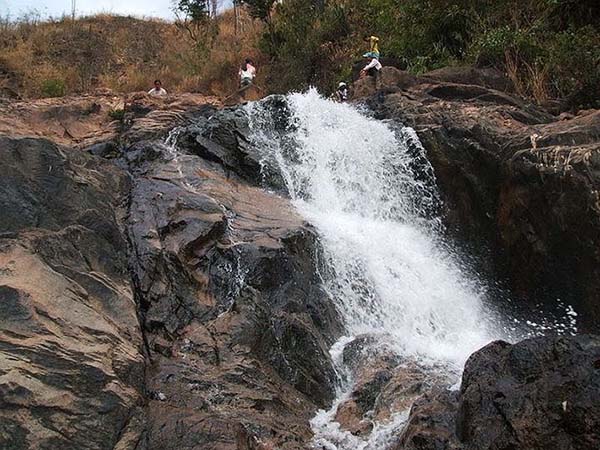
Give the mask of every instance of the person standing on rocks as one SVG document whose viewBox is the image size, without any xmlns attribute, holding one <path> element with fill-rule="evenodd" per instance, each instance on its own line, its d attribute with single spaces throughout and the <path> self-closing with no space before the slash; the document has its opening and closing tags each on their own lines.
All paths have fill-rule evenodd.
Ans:
<svg viewBox="0 0 600 450">
<path fill-rule="evenodd" d="M 346 83 L 344 82 L 340 82 L 337 89 L 335 93 L 335 98 L 338 102 L 342 103 L 347 101 L 348 99 L 348 87 Z"/>
<path fill-rule="evenodd" d="M 162 89 L 162 84 L 161 80 L 158 79 L 154 81 L 154 88 L 149 91 L 148 92 L 149 95 L 155 97 L 163 97 L 167 96 L 167 92 L 163 87 Z"/>
<path fill-rule="evenodd" d="M 251 59 L 247 58 L 241 68 L 239 72 L 240 80 L 240 88 L 244 88 L 248 87 L 252 84 L 254 79 L 256 75 L 256 70 Z"/>
</svg>

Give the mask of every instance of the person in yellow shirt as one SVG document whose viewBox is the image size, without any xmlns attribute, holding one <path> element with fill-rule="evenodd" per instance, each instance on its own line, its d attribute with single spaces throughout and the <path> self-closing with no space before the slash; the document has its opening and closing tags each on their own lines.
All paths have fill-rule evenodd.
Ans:
<svg viewBox="0 0 600 450">
<path fill-rule="evenodd" d="M 364 38 L 365 42 L 369 42 L 370 48 L 369 47 L 369 52 L 372 56 L 373 57 L 378 59 L 380 55 L 378 44 L 379 44 L 379 38 L 375 36 L 371 35 L 372 36 L 367 36 Z"/>
</svg>

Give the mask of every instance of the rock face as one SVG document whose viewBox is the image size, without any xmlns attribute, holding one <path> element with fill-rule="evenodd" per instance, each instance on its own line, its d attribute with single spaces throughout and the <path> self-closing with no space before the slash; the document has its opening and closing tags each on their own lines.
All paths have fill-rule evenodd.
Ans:
<svg viewBox="0 0 600 450">
<path fill-rule="evenodd" d="M 129 138 L 131 143 L 140 138 L 139 134 L 157 136 L 167 132 L 173 127 L 181 124 L 198 110 L 222 104 L 219 99 L 196 94 L 186 94 L 170 95 L 165 98 L 153 98 L 142 92 L 122 96 L 106 90 L 87 95 L 40 99 L 27 101 L 0 99 L 0 133 L 13 137 L 33 137 L 50 139 L 56 143 L 85 149 L 96 144 L 119 140 L 124 137 Z"/>
<path fill-rule="evenodd" d="M 109 163 L 93 159 L 80 152 L 59 147 L 45 140 L 1 138 L 0 144 L 0 333 L 0 447 L 7 449 L 41 449 L 52 448 L 75 449 L 106 449 L 129 448 L 140 437 L 144 400 L 144 359 L 142 353 L 142 339 L 127 267 L 127 244 L 118 224 L 123 199 L 129 188 L 125 174 Z"/>
<path fill-rule="evenodd" d="M 401 357 L 391 351 L 384 348 L 374 349 L 373 344 L 378 341 L 371 336 L 365 335 L 358 337 L 345 347 L 343 355 L 344 364 L 353 374 L 354 384 L 348 400 L 339 405 L 334 419 L 340 424 L 342 429 L 359 436 L 367 436 L 373 431 L 374 425 L 389 422 L 393 415 L 409 410 L 413 402 L 436 386 L 448 385 L 449 380 L 440 372 L 421 366 L 414 360 Z"/>
<path fill-rule="evenodd" d="M 258 188 L 261 174 L 256 152 L 245 138 L 244 119 L 237 112 L 195 107 L 179 117 L 195 116 L 195 124 L 182 132 L 179 152 L 154 139 L 176 120 L 166 113 L 139 112 L 133 123 L 122 130 L 118 139 L 80 151 L 59 147 L 45 140 L 1 138 L 0 191 L 0 310 L 0 447 L 9 449 L 42 448 L 99 449 L 303 449 L 312 436 L 309 422 L 318 407 L 326 407 L 333 401 L 335 377 L 328 349 L 342 331 L 341 321 L 322 287 L 317 265 L 318 242 L 314 230 L 295 213 L 287 200 Z"/>
<path fill-rule="evenodd" d="M 424 394 L 413 403 L 408 421 L 397 443 L 390 446 L 394 450 L 428 450 L 432 449 L 455 450 L 461 450 L 465 448 L 456 437 L 457 393 L 442 389 L 435 389 Z"/>
<path fill-rule="evenodd" d="M 198 136 L 189 152 L 197 152 L 199 143 L 219 154 L 218 158 L 202 153 L 207 159 L 184 153 L 175 159 L 166 146 L 155 143 L 139 143 L 128 149 L 125 155 L 134 178 L 128 221 L 129 234 L 133 247 L 131 264 L 150 352 L 147 380 L 149 389 L 156 394 L 149 402 L 147 448 L 166 449 L 234 449 L 241 429 L 250 441 L 269 443 L 283 449 L 303 448 L 311 435 L 308 423 L 317 406 L 325 407 L 332 401 L 335 378 L 328 350 L 341 329 L 337 315 L 320 285 L 314 253 L 318 248 L 314 231 L 297 216 L 286 200 L 250 185 L 241 178 L 249 176 L 244 165 L 228 164 L 237 157 L 220 143 Z M 211 118 L 211 125 L 221 118 L 226 129 L 235 135 L 235 118 L 227 114 Z M 198 124 L 181 135 L 200 133 Z"/>
<path fill-rule="evenodd" d="M 597 336 L 582 335 L 569 338 L 534 338 L 513 345 L 503 342 L 494 342 L 471 356 L 466 364 L 460 393 L 438 392 L 423 397 L 413 406 L 408 424 L 395 449 L 428 449 L 435 448 L 458 449 L 594 449 L 600 447 L 600 340 Z"/>
<path fill-rule="evenodd" d="M 506 275 L 514 293 L 533 304 L 545 300 L 553 304 L 558 297 L 575 306 L 583 330 L 597 330 L 600 322 L 600 173 L 600 111 L 584 111 L 575 116 L 558 118 L 496 88 L 504 87 L 499 76 L 470 69 L 434 72 L 407 82 L 407 75 L 387 76 L 388 81 L 368 102 L 379 118 L 396 119 L 416 129 L 434 168 L 447 208 L 445 216 L 449 227 L 469 242 L 486 242 L 496 256 L 496 270 Z M 388 72 L 395 72 L 394 68 L 383 68 Z M 360 81 L 355 89 L 364 89 Z"/>
<path fill-rule="evenodd" d="M 156 106 L 142 97 L 132 100 L 118 129 L 110 129 L 107 142 L 97 142 L 95 134 L 75 141 L 87 151 L 64 148 L 42 139 L 0 137 L 0 448 L 15 449 L 214 450 L 307 449 L 312 436 L 309 422 L 317 409 L 331 406 L 336 378 L 328 348 L 344 333 L 341 321 L 321 285 L 320 248 L 316 232 L 297 215 L 286 198 L 260 188 L 265 177 L 281 188 L 261 164 L 261 156 L 248 138 L 248 119 L 241 110 L 220 110 L 196 103 Z M 514 289 L 534 298 L 541 289 L 573 289 L 591 327 L 595 319 L 598 282 L 597 136 L 598 113 L 583 114 L 562 122 L 496 89 L 494 76 L 471 74 L 467 84 L 453 71 L 451 83 L 440 72 L 420 79 L 386 69 L 384 90 L 370 100 L 378 116 L 399 119 L 416 127 L 430 155 L 446 197 L 448 223 L 494 242 L 508 254 Z M 336 415 L 342 429 L 363 437 L 397 411 L 411 409 L 408 425 L 394 443 L 396 449 L 599 449 L 600 342 L 597 337 L 539 338 L 512 345 L 497 341 L 470 357 L 459 393 L 438 388 L 449 382 L 436 372 L 381 349 L 374 353 L 365 335 L 346 348 L 343 356 L 358 381 Z M 268 103 L 278 112 L 272 132 L 283 132 L 291 126 L 283 99 L 274 96 Z M 173 125 L 188 124 L 172 133 L 167 145 L 164 138 Z"/>
</svg>

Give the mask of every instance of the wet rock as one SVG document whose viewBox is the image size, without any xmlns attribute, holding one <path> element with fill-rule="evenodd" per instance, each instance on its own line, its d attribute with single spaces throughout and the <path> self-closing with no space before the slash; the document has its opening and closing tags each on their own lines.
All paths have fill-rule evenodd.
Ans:
<svg viewBox="0 0 600 450">
<path fill-rule="evenodd" d="M 390 380 L 393 372 L 395 368 L 388 362 L 374 358 L 369 362 L 365 362 L 356 372 L 356 381 L 354 385 L 349 399 L 338 407 L 335 419 L 341 425 L 343 429 L 347 430 L 356 435 L 365 435 L 372 431 L 373 427 L 374 412 L 375 404 L 381 392 Z"/>
<path fill-rule="evenodd" d="M 465 449 L 464 445 L 459 442 L 455 434 L 456 422 L 457 400 L 458 392 L 442 389 L 436 389 L 426 393 L 416 400 L 412 406 L 409 419 L 399 441 L 390 448 L 394 450 L 430 450 L 435 449 L 454 450 Z"/>
<path fill-rule="evenodd" d="M 126 175 L 110 164 L 86 154 L 57 146 L 45 140 L 1 138 L 0 144 L 0 362 L 0 447 L 8 449 L 75 448 L 113 449 L 122 447 L 126 442 L 138 442 L 143 432 L 144 359 L 142 355 L 142 339 L 127 268 L 127 244 L 118 222 L 122 202 L 128 188 Z"/>
<path fill-rule="evenodd" d="M 294 138 L 289 136 L 295 129 L 295 123 L 285 96 L 273 95 L 260 101 L 260 111 L 250 111 L 245 108 L 224 109 L 206 118 L 196 116 L 192 122 L 181 130 L 177 139 L 179 150 L 194 155 L 219 165 L 224 169 L 227 176 L 236 176 L 253 185 L 276 190 L 283 194 L 287 194 L 286 185 L 278 168 L 277 161 L 263 152 L 259 152 L 258 145 L 268 145 L 267 142 L 254 142 L 250 132 L 249 124 L 250 120 L 267 124 L 264 134 L 272 134 L 273 139 L 285 139 L 292 144 Z"/>
<path fill-rule="evenodd" d="M 262 156 L 250 138 L 249 122 L 250 118 L 247 111 L 242 108 L 223 109 L 205 120 L 196 118 L 193 124 L 183 130 L 178 141 L 182 150 L 219 164 L 229 173 L 233 173 L 250 183 L 257 186 L 263 186 L 274 183 L 278 187 L 284 185 L 283 181 L 277 179 L 280 175 L 276 174 L 269 165 L 263 163 Z M 273 133 L 286 133 L 290 131 L 292 126 L 289 109 L 284 96 L 270 96 L 262 101 L 261 114 L 265 115 L 264 119 L 269 121 L 270 128 Z M 261 120 L 260 117 L 253 120 Z"/>
<path fill-rule="evenodd" d="M 175 449 L 188 448 L 234 449 L 242 440 L 247 445 L 272 445 L 284 449 L 303 449 L 311 435 L 309 421 L 317 407 L 326 407 L 333 400 L 335 375 L 328 351 L 330 346 L 341 333 L 340 319 L 321 287 L 315 260 L 319 245 L 314 231 L 299 218 L 287 200 L 253 186 L 246 181 L 247 172 L 225 162 L 232 153 L 223 153 L 218 157 L 196 152 L 198 141 L 191 145 L 182 134 L 180 155 L 175 159 L 163 144 L 145 142 L 123 150 L 134 179 L 127 222 L 133 250 L 130 263 L 152 364 L 146 379 L 149 390 L 164 393 L 166 400 L 151 399 L 148 407 L 147 448 Z M 244 136 L 216 127 L 207 146 L 232 147 L 232 152 Z M 248 439 L 241 437 L 235 423 L 250 431 Z"/>
<path fill-rule="evenodd" d="M 102 157 L 107 159 L 116 158 L 119 154 L 118 144 L 113 141 L 106 141 L 92 145 L 84 150 L 95 156 Z"/>
<path fill-rule="evenodd" d="M 473 355 L 467 362 L 461 388 L 459 408 L 457 418 L 457 434 L 462 441 L 475 448 L 489 448 L 495 446 L 502 448 L 521 448 L 542 449 L 551 447 L 560 448 L 591 449 L 600 447 L 600 374 L 596 364 L 600 357 L 600 338 L 582 335 L 570 338 L 534 338 L 512 345 L 500 342 L 493 343 Z"/>
<path fill-rule="evenodd" d="M 400 357 L 392 351 L 381 348 L 377 349 L 372 346 L 378 341 L 372 336 L 364 334 L 348 344 L 344 350 L 344 362 L 352 369 L 354 384 L 348 400 L 339 405 L 335 418 L 342 428 L 356 435 L 364 436 L 370 433 L 376 423 L 383 424 L 390 422 L 395 414 L 400 414 L 408 410 L 419 397 L 434 387 L 446 385 L 448 381 L 441 370 L 423 367 L 413 361 Z"/>
<path fill-rule="evenodd" d="M 179 141 L 183 148 L 190 152 L 210 161 L 218 162 L 226 169 L 235 173 L 246 180 L 255 184 L 260 184 L 261 178 L 261 171 L 260 156 L 258 152 L 248 140 L 249 130 L 248 117 L 244 110 L 239 108 L 230 110 L 222 110 L 204 121 L 197 120 L 193 126 L 189 126 L 182 135 Z"/>
<path fill-rule="evenodd" d="M 409 421 L 395 448 L 424 449 L 438 448 L 461 449 L 525 449 L 540 450 L 550 448 L 592 450 L 600 446 L 600 372 L 600 339 L 596 336 L 582 335 L 574 337 L 543 337 L 531 339 L 512 345 L 501 341 L 492 343 L 472 355 L 466 363 L 460 392 L 435 391 L 420 398 L 412 407 Z"/>
<path fill-rule="evenodd" d="M 355 370 L 369 360 L 369 351 L 379 342 L 375 336 L 368 334 L 364 334 L 356 337 L 350 342 L 345 345 L 343 350 L 342 357 L 343 364 L 349 367 L 353 370 Z"/>
</svg>

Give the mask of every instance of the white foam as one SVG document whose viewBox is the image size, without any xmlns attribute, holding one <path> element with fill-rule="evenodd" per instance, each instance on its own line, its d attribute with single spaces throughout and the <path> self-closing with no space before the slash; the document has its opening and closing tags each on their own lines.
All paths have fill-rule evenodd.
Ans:
<svg viewBox="0 0 600 450">
<path fill-rule="evenodd" d="M 350 106 L 325 100 L 312 90 L 307 93 L 287 96 L 293 116 L 293 140 L 278 140 L 264 131 L 270 119 L 260 118 L 260 105 L 252 106 L 253 130 L 260 129 L 262 134 L 256 136 L 267 160 L 277 165 L 297 208 L 318 230 L 324 245 L 326 260 L 336 275 L 325 281 L 331 295 L 342 314 L 349 334 L 375 333 L 389 335 L 400 353 L 461 365 L 472 352 L 496 337 L 482 308 L 483 288 L 463 274 L 451 254 L 440 245 L 436 231 L 439 221 L 427 219 L 427 211 L 438 198 L 434 185 L 418 177 L 414 168 L 414 147 L 410 153 L 409 142 L 418 143 L 414 130 L 406 128 L 397 133 L 382 122 L 368 118 Z M 422 171 L 431 175 L 430 167 L 424 167 Z"/>
</svg>

